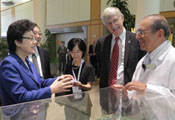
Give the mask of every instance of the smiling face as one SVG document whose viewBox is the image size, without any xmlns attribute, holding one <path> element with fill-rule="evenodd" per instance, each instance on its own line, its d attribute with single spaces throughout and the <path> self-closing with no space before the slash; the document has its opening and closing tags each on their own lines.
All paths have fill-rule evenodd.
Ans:
<svg viewBox="0 0 175 120">
<path fill-rule="evenodd" d="M 123 31 L 123 23 L 124 19 L 123 16 L 117 16 L 115 15 L 113 16 L 108 19 L 107 20 L 105 24 L 108 30 L 117 37 L 121 36 L 120 35 Z"/>
<path fill-rule="evenodd" d="M 33 30 L 33 32 L 38 41 L 37 42 L 37 47 L 40 43 L 41 39 L 41 36 L 42 34 L 40 30 L 36 25 Z"/>
<path fill-rule="evenodd" d="M 76 46 L 73 48 L 71 52 L 71 57 L 72 55 L 73 60 L 79 62 L 77 61 L 81 61 L 83 53 L 79 48 L 78 45 L 74 45 Z"/>
<path fill-rule="evenodd" d="M 32 31 L 28 31 L 24 33 L 23 37 L 25 37 L 27 38 L 23 38 L 22 41 L 23 42 L 16 41 L 15 39 L 15 43 L 17 47 L 16 49 L 16 53 L 20 56 L 26 57 L 27 56 L 31 54 L 34 54 L 35 53 L 35 49 L 36 45 L 37 42 L 34 40 L 35 36 Z"/>
<path fill-rule="evenodd" d="M 156 30 L 158 31 L 153 31 L 151 27 L 151 26 L 153 23 L 154 19 L 150 17 L 146 17 L 148 18 L 143 19 L 139 25 L 138 29 L 136 33 L 136 37 L 139 41 L 140 46 L 141 50 L 144 50 L 148 52 L 149 53 L 150 53 L 162 43 L 165 41 L 164 37 L 164 33 L 162 29 Z"/>
</svg>

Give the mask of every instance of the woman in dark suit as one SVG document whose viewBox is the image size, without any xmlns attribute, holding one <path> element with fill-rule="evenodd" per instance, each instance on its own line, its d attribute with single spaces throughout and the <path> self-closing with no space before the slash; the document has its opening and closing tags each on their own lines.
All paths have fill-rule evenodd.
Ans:
<svg viewBox="0 0 175 120">
<path fill-rule="evenodd" d="M 55 78 L 45 79 L 42 78 L 38 73 L 35 66 L 29 61 L 27 56 L 35 53 L 35 49 L 37 41 L 32 30 L 33 30 L 32 26 L 33 24 L 31 21 L 27 20 L 18 20 L 10 25 L 7 32 L 7 42 L 9 51 L 9 55 L 1 62 L 0 67 L 0 96 L 2 104 L 3 105 L 17 104 L 18 103 L 47 98 L 50 98 L 52 93 L 57 93 L 69 91 L 68 88 L 72 87 L 72 81 L 73 77 L 70 75 L 66 75 Z"/>
</svg>

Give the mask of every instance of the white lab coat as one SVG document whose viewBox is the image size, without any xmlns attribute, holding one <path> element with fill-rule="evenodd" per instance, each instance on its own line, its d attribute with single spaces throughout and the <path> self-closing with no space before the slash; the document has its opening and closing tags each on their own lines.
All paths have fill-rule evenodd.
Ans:
<svg viewBox="0 0 175 120">
<path fill-rule="evenodd" d="M 146 55 L 141 59 L 137 65 L 136 69 L 133 76 L 132 81 L 134 80 L 138 80 L 146 84 L 147 85 L 146 92 L 157 93 L 157 94 L 166 95 L 174 95 L 171 93 L 175 92 L 175 48 L 171 45 L 170 41 L 167 40 L 163 43 L 153 51 L 150 55 L 150 57 L 153 52 L 154 54 L 154 56 L 151 60 L 151 62 L 148 66 L 147 64 L 147 68 L 144 70 L 142 65 L 146 57 Z"/>
</svg>

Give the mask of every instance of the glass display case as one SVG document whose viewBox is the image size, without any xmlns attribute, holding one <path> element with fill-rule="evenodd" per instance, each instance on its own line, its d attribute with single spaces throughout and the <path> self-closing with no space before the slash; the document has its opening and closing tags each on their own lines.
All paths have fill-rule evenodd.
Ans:
<svg viewBox="0 0 175 120">
<path fill-rule="evenodd" d="M 94 90 L 87 92 L 72 95 L 68 95 L 56 97 L 52 97 L 51 99 L 46 99 L 18 104 L 6 106 L 1 107 L 1 118 L 4 120 L 175 120 L 175 96 L 165 96 L 154 94 L 148 93 L 144 94 L 142 93 L 138 93 L 134 91 L 126 93 L 126 91 L 118 90 L 111 88 L 104 88 L 106 89 Z"/>
</svg>

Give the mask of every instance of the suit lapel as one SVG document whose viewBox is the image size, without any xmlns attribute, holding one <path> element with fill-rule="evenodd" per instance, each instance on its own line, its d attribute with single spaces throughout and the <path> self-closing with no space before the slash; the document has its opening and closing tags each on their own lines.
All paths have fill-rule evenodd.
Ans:
<svg viewBox="0 0 175 120">
<path fill-rule="evenodd" d="M 22 69 L 22 72 L 27 76 L 28 76 L 40 86 L 38 82 L 38 80 L 36 76 L 33 76 L 37 74 L 31 74 L 33 73 L 29 70 L 31 69 L 28 69 L 28 68 L 19 56 L 15 54 L 9 54 L 16 59 L 19 64 L 21 68 L 18 69 Z M 29 61 L 27 57 L 26 60 L 26 62 L 29 66 L 30 67 L 33 69 L 31 66 L 32 66 Z M 32 71 L 33 71 L 33 70 L 32 69 Z"/>
<path fill-rule="evenodd" d="M 125 70 L 126 66 L 130 52 L 132 41 L 130 37 L 130 33 L 129 35 L 128 31 L 126 31 L 126 36 L 125 45 L 125 49 L 124 62 L 124 68 Z"/>
<path fill-rule="evenodd" d="M 36 73 L 36 69 L 35 71 L 34 68 L 31 64 L 27 58 L 26 61 L 29 66 L 31 70 L 28 69 L 24 63 L 23 61 L 21 65 L 21 66 L 25 74 L 28 76 L 39 85 L 39 83 L 37 77 L 35 73 Z"/>
<path fill-rule="evenodd" d="M 107 36 L 104 41 L 103 48 L 102 50 L 105 50 L 101 53 L 104 53 L 103 57 L 104 55 L 104 59 L 106 59 L 105 62 L 106 60 L 106 65 L 109 67 L 107 68 L 109 72 L 110 62 L 111 47 L 112 35 L 113 34 L 111 34 Z"/>
<path fill-rule="evenodd" d="M 44 56 L 43 58 L 44 54 L 43 50 L 39 47 L 37 47 L 40 59 L 42 71 L 43 73 L 44 67 L 43 65 L 45 64 L 44 61 Z"/>
</svg>

